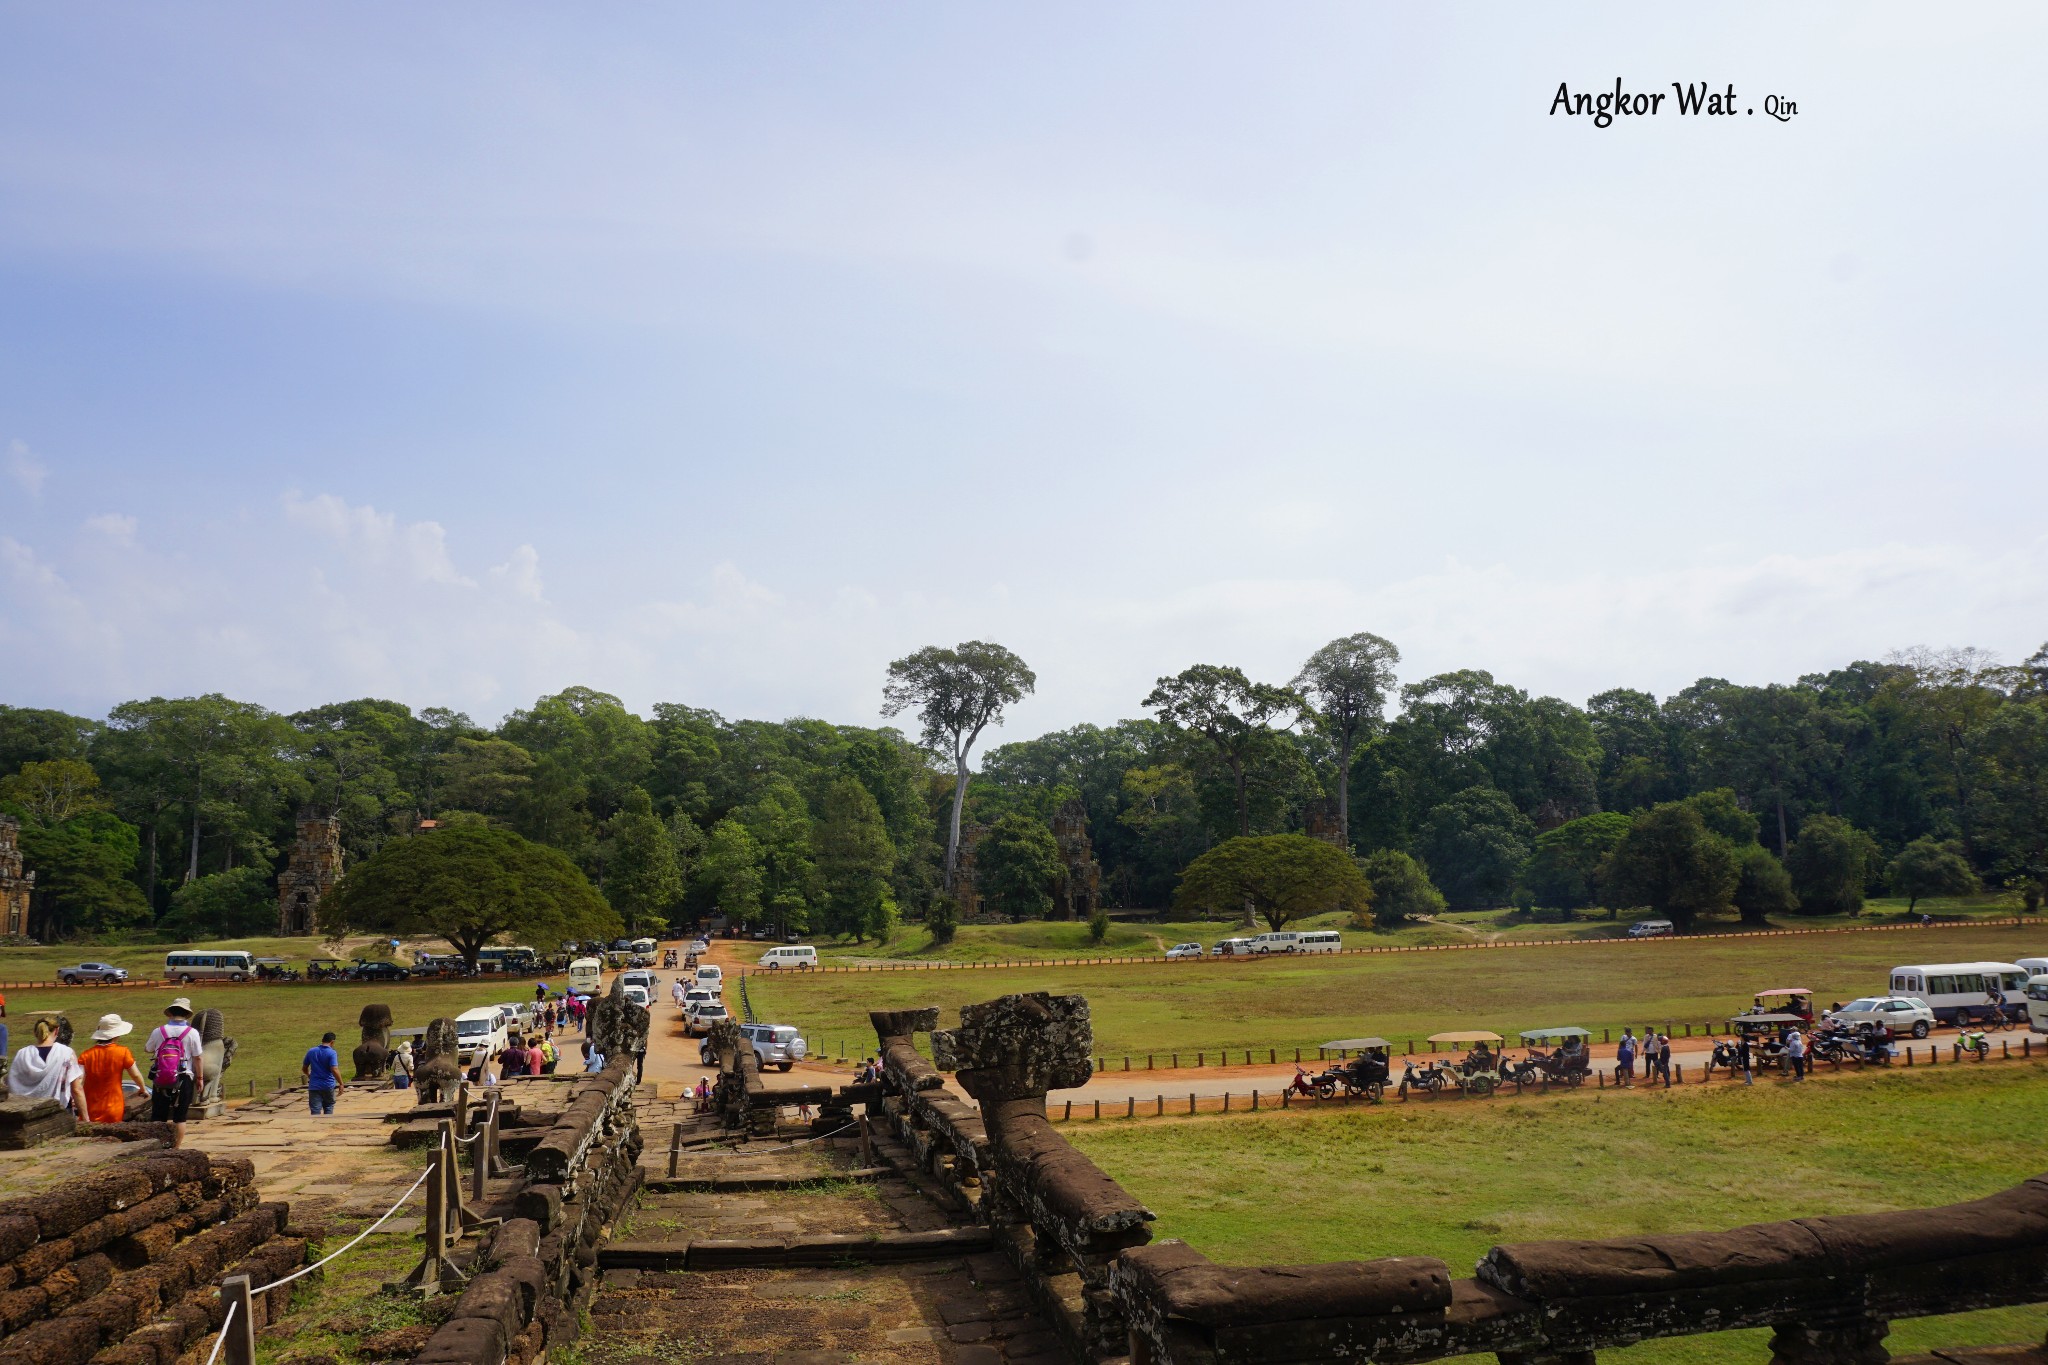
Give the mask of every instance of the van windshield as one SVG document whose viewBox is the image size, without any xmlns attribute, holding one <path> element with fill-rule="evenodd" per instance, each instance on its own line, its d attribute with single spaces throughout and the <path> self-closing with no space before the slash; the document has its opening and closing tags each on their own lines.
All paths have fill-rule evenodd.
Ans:
<svg viewBox="0 0 2048 1365">
<path fill-rule="evenodd" d="M 458 1036 L 470 1036 L 488 1033 L 491 1028 L 491 1021 L 485 1020 L 457 1020 L 456 1025 Z"/>
</svg>

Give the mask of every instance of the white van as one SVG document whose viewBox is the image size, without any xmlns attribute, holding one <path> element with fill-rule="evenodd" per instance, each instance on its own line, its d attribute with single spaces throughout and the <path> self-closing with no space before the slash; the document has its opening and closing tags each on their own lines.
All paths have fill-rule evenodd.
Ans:
<svg viewBox="0 0 2048 1365">
<path fill-rule="evenodd" d="M 2025 992 L 2030 1032 L 2048 1035 L 2048 970 L 2029 979 Z"/>
<path fill-rule="evenodd" d="M 1632 923 L 1627 932 L 1627 937 L 1636 938 L 1675 936 L 1676 930 L 1673 921 L 1659 919 L 1648 919 Z"/>
<path fill-rule="evenodd" d="M 759 966 L 764 969 L 772 970 L 784 968 L 811 969 L 819 965 L 816 947 L 809 945 L 789 945 L 770 948 L 759 960 Z"/>
<path fill-rule="evenodd" d="M 695 979 L 697 985 L 722 996 L 722 968 L 714 964 L 705 964 L 697 969 Z"/>
<path fill-rule="evenodd" d="M 2010 1016 L 2023 1000 L 2029 974 L 2016 963 L 1982 962 L 1894 966 L 1890 975 L 1891 993 L 1917 997 L 1928 1004 L 1942 1023 L 1954 1023 L 1966 1015 L 1974 1017 L 1988 1011 L 1990 992 L 1997 989 Z"/>
<path fill-rule="evenodd" d="M 242 982 L 255 976 L 255 962 L 252 954 L 245 951 L 211 951 L 207 952 L 174 952 L 166 955 L 164 975 L 185 985 L 200 979 L 225 979 Z"/>
<path fill-rule="evenodd" d="M 1331 930 L 1304 932 L 1298 936 L 1293 950 L 1302 953 L 1335 953 L 1340 951 L 1342 946 L 1341 936 L 1339 932 Z"/>
<path fill-rule="evenodd" d="M 1296 952 L 1302 934 L 1294 931 L 1277 931 L 1258 934 L 1252 939 L 1250 951 L 1255 954 L 1287 953 Z"/>
<path fill-rule="evenodd" d="M 458 1058 L 465 1068 L 472 1066 L 481 1058 L 495 1057 L 506 1046 L 509 1036 L 502 1008 L 497 1006 L 485 1006 L 465 1011 L 455 1018 Z"/>
<path fill-rule="evenodd" d="M 656 939 L 649 937 L 644 937 L 631 940 L 630 951 L 635 954 L 651 955 L 657 952 L 659 945 Z"/>
<path fill-rule="evenodd" d="M 1212 950 L 1214 956 L 1222 957 L 1247 955 L 1251 952 L 1254 940 L 1241 937 L 1230 937 L 1219 941 Z"/>
<path fill-rule="evenodd" d="M 568 969 L 568 989 L 583 995 L 594 995 L 598 993 L 601 985 L 603 965 L 600 959 L 593 957 L 579 957 L 571 962 Z"/>
</svg>

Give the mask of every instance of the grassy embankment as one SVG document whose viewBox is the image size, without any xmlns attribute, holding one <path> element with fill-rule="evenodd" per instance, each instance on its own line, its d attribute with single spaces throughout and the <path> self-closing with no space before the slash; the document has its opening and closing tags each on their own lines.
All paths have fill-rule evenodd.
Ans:
<svg viewBox="0 0 2048 1365">
<path fill-rule="evenodd" d="M 1671 939 L 1504 950 L 1080 967 L 1002 968 L 955 972 L 748 975 L 756 1012 L 804 1028 L 817 1050 L 845 1040 L 856 1054 L 873 1047 L 868 1010 L 940 1005 L 949 1021 L 958 1005 L 1025 991 L 1083 994 L 1090 999 L 1097 1052 L 1111 1056 L 1233 1047 L 1311 1047 L 1328 1040 L 1372 1033 L 1399 1040 L 1454 1029 L 1489 1028 L 1511 1037 L 1518 1029 L 1575 1024 L 1593 1029 L 1719 1020 L 1747 1006 L 1757 989 L 1808 986 L 1825 1002 L 1882 990 L 1889 967 L 1906 962 L 2001 959 L 2048 952 L 2048 928 L 1952 928 L 1794 938 Z"/>
<path fill-rule="evenodd" d="M 1703 1230 L 1800 1216 L 1913 1208 L 1983 1197 L 2048 1169 L 2039 1136 L 2045 1101 L 2038 1067 L 1874 1074 L 1859 1082 L 1799 1087 L 1699 1087 L 1621 1100 L 1577 1094 L 1567 1104 L 1505 1100 L 1482 1106 L 1411 1106 L 1392 1111 L 1335 1110 L 1065 1129 L 1065 1134 L 1158 1215 L 1154 1235 L 1180 1237 L 1222 1263 L 1290 1264 L 1408 1254 L 1438 1255 L 1460 1276 L 1494 1243 Z M 2038 1306 L 1896 1323 L 1887 1346 L 1895 1353 L 1969 1344 L 2041 1341 L 2048 1309 Z M 1654 1342 L 1602 1355 L 1602 1359 L 1653 1365 L 1747 1365 L 1768 1355 L 1766 1332 L 1754 1331 Z"/>
<path fill-rule="evenodd" d="M 1030 961 L 1076 957 L 1157 956 L 1176 943 L 1194 941 L 1210 947 L 1224 937 L 1257 932 L 1217 920 L 1112 923 L 1105 941 L 1094 943 L 1086 923 L 1030 921 L 1012 924 L 962 926 L 951 943 L 936 947 L 922 924 L 900 924 L 881 942 L 818 942 L 821 959 L 827 963 Z M 1636 915 L 1586 911 L 1567 919 L 1550 910 L 1528 915 L 1509 909 L 1446 913 L 1430 923 L 1415 923 L 1390 931 L 1352 929 L 1343 913 L 1313 917 L 1288 927 L 1340 930 L 1347 948 L 1413 946 L 1495 940 L 1516 941 L 1623 938 Z M 1904 900 L 1873 900 L 1863 916 L 1782 916 L 1772 928 L 1809 929 L 1906 922 Z M 1922 901 L 1917 909 L 1940 917 L 1997 918 L 2019 913 L 2016 895 Z M 1747 927 L 1731 919 L 1700 921 L 1700 933 L 1743 933 Z M 754 961 L 770 943 L 734 943 L 738 956 Z"/>
</svg>

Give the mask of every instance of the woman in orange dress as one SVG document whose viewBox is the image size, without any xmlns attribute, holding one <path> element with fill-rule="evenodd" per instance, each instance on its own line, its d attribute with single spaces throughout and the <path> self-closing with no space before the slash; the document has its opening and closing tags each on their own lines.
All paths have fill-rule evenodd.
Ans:
<svg viewBox="0 0 2048 1365">
<path fill-rule="evenodd" d="M 93 1045 L 79 1055 L 79 1064 L 85 1073 L 83 1085 L 89 1120 L 98 1123 L 122 1122 L 125 1116 L 126 1100 L 122 1086 L 124 1076 L 133 1078 L 139 1092 L 146 1092 L 147 1085 L 132 1052 L 114 1040 L 133 1032 L 133 1025 L 116 1014 L 102 1015 L 92 1035 Z"/>
</svg>

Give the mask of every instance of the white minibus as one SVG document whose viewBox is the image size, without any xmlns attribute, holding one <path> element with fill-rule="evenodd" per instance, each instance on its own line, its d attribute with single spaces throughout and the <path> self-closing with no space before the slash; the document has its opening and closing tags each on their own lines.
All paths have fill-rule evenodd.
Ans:
<svg viewBox="0 0 2048 1365">
<path fill-rule="evenodd" d="M 1968 1015 L 1980 1016 L 1989 1007 L 1991 991 L 1997 989 L 2009 1016 L 2023 1000 L 2029 974 L 2015 963 L 1973 962 L 1965 963 L 1906 965 L 1894 967 L 1890 973 L 1891 994 L 1915 996 L 1925 1002 L 1943 1023 L 1954 1023 Z"/>
<path fill-rule="evenodd" d="M 1299 935 L 1294 946 L 1294 951 L 1302 953 L 1336 953 L 1342 949 L 1341 936 L 1336 930 L 1303 932 Z"/>
<path fill-rule="evenodd" d="M 256 974 L 253 954 L 245 951 L 186 951 L 166 954 L 164 975 L 185 985 L 200 979 L 225 979 L 240 981 L 251 979 Z"/>
<path fill-rule="evenodd" d="M 649 937 L 643 937 L 632 940 L 629 950 L 635 954 L 651 955 L 658 951 L 659 945 L 656 939 Z"/>
<path fill-rule="evenodd" d="M 593 957 L 579 957 L 571 962 L 568 969 L 568 989 L 583 995 L 596 995 L 600 989 L 603 965 L 600 959 Z"/>
<path fill-rule="evenodd" d="M 815 968 L 818 964 L 817 949 L 810 945 L 789 945 L 770 948 L 759 960 L 759 966 L 763 969 L 797 968 L 804 969 Z"/>
<path fill-rule="evenodd" d="M 1252 939 L 1250 951 L 1255 954 L 1282 953 L 1296 951 L 1301 934 L 1294 931 L 1277 931 L 1258 934 Z"/>
<path fill-rule="evenodd" d="M 478 954 L 479 969 L 484 972 L 511 972 L 531 969 L 537 961 L 537 955 L 534 949 L 528 946 L 492 946 L 482 948 Z"/>
<path fill-rule="evenodd" d="M 2048 971 L 2031 977 L 2025 990 L 2029 1027 L 2032 1033 L 2048 1034 Z"/>
</svg>

